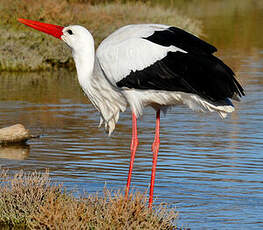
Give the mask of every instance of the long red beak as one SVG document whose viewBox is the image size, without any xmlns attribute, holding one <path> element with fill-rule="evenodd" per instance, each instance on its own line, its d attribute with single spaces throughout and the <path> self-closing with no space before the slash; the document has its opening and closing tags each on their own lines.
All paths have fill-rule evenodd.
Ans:
<svg viewBox="0 0 263 230">
<path fill-rule="evenodd" d="M 19 18 L 18 21 L 26 25 L 35 29 L 51 35 L 57 38 L 61 39 L 62 31 L 64 27 L 56 25 L 44 23 L 36 21 L 25 19 Z"/>
</svg>

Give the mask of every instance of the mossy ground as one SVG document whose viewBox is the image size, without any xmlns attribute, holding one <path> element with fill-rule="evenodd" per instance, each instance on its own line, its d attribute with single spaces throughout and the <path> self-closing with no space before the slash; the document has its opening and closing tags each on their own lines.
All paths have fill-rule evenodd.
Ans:
<svg viewBox="0 0 263 230">
<path fill-rule="evenodd" d="M 17 18 L 25 18 L 65 26 L 71 24 L 79 24 L 88 28 L 94 36 L 96 43 L 96 47 L 100 43 L 102 39 L 121 26 L 128 24 L 143 23 L 159 23 L 177 26 L 195 34 L 200 34 L 200 23 L 185 16 L 176 9 L 153 6 L 148 3 L 135 1 L 123 3 L 119 1 L 103 1 L 99 4 L 91 4 L 99 1 L 75 1 L 59 0 L 55 1 L 49 0 L 42 1 L 38 0 L 0 0 L 0 71 L 33 71 L 48 70 L 61 67 L 74 68 L 74 64 L 72 60 L 70 50 L 59 40 L 52 37 L 36 31 L 21 24 L 17 20 Z"/>
</svg>

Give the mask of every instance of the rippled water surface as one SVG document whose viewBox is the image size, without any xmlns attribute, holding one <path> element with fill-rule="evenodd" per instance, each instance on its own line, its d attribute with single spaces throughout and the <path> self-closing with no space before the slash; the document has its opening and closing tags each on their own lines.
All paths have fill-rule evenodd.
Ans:
<svg viewBox="0 0 263 230">
<path fill-rule="evenodd" d="M 166 115 L 161 117 L 161 146 L 158 160 L 155 193 L 157 203 L 165 201 L 178 209 L 180 217 L 180 225 L 194 229 L 263 229 L 263 101 L 263 53 L 262 32 L 259 28 L 263 21 L 262 9 L 251 7 L 251 9 L 236 9 L 235 13 L 228 15 L 228 11 L 214 14 L 206 12 L 204 16 L 196 15 L 204 20 L 205 39 L 217 46 L 220 50 L 217 55 L 234 69 L 247 94 L 236 106 L 236 111 L 223 121 L 215 114 L 197 114 L 182 106 L 178 106 Z M 121 117 L 113 136 L 109 138 L 103 129 L 98 129 L 98 114 L 81 92 L 74 73 L 61 71 L 54 73 L 11 74 L 1 73 L 0 82 L 0 127 L 18 123 L 22 123 L 34 133 L 41 134 L 41 138 L 28 141 L 29 146 L 13 149 L 0 147 L 0 165 L 14 172 L 21 169 L 28 171 L 50 169 L 51 176 L 57 181 L 61 181 L 70 188 L 78 187 L 89 192 L 101 191 L 106 184 L 111 188 L 121 188 L 125 186 L 129 162 L 129 150 L 131 130 L 130 112 L 126 111 Z M 149 186 L 152 159 L 151 148 L 154 130 L 154 111 L 148 108 L 139 123 L 139 145 L 136 157 L 132 182 L 134 188 L 144 191 Z"/>
</svg>

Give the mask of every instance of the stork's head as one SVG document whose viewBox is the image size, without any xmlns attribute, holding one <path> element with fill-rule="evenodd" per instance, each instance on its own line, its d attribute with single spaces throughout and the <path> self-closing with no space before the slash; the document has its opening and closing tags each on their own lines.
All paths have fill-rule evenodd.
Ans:
<svg viewBox="0 0 263 230">
<path fill-rule="evenodd" d="M 73 51 L 81 51 L 88 43 L 93 45 L 94 43 L 93 38 L 89 31 L 85 28 L 81 26 L 77 25 L 72 25 L 63 28 L 61 38 L 69 47 L 73 49 Z"/>
<path fill-rule="evenodd" d="M 36 21 L 25 19 L 21 19 L 20 17 L 19 22 L 20 22 L 26 25 L 35 29 L 51 35 L 57 38 L 62 39 L 73 51 L 80 51 L 84 49 L 82 48 L 89 44 L 94 45 L 93 37 L 87 29 L 81 26 L 77 25 L 73 25 L 65 27 L 51 24 L 44 23 Z"/>
</svg>

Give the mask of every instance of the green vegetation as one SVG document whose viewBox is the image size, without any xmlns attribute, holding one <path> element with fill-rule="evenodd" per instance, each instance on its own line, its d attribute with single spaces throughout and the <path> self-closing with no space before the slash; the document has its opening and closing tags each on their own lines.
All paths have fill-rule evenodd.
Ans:
<svg viewBox="0 0 263 230">
<path fill-rule="evenodd" d="M 72 0 L 59 0 L 55 1 L 49 0 L 0 0 L 0 71 L 32 71 L 47 70 L 61 67 L 74 68 L 74 66 L 69 49 L 58 40 L 52 37 L 36 31 L 17 22 L 18 17 L 24 18 L 62 25 L 77 24 L 83 25 L 89 29 L 95 37 L 96 45 L 98 45 L 102 39 L 121 26 L 128 24 L 139 23 L 160 23 L 178 26 L 195 34 L 200 34 L 200 25 L 198 21 L 189 18 L 185 16 L 177 10 L 166 7 L 152 6 L 148 3 L 135 1 L 118 1 Z M 100 2 L 100 4 L 95 3 Z"/>
<path fill-rule="evenodd" d="M 112 195 L 106 188 L 103 196 L 93 195 L 89 195 L 81 197 L 74 196 L 70 193 L 66 192 L 62 185 L 58 185 L 52 184 L 47 172 L 42 174 L 38 173 L 25 174 L 23 171 L 13 176 L 8 175 L 6 171 L 1 171 L 0 174 L 0 225 L 1 229 L 95 229 L 176 229 L 174 224 L 177 214 L 172 211 L 168 211 L 166 207 L 162 205 L 156 210 L 151 210 L 147 208 L 147 201 L 145 196 L 139 193 L 131 194 L 127 201 L 121 192 L 117 192 Z"/>
</svg>

